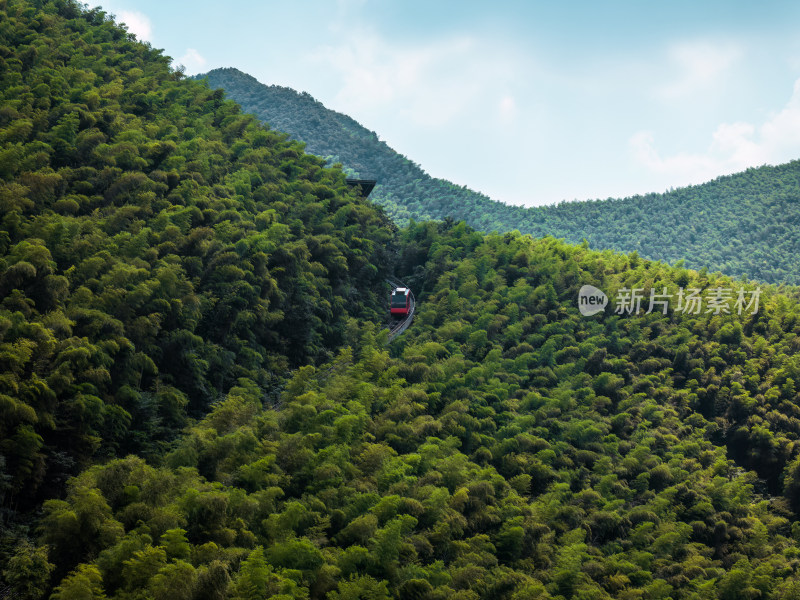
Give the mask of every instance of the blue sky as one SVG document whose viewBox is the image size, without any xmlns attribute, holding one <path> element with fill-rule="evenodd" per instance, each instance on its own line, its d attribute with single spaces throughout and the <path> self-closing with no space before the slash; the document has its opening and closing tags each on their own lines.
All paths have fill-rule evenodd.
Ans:
<svg viewBox="0 0 800 600">
<path fill-rule="evenodd" d="M 800 3 L 794 2 L 567 2 L 437 2 L 412 0 L 258 1 L 109 0 L 100 5 L 157 48 L 162 48 L 191 74 L 231 65 L 265 82 L 308 92 L 330 108 L 348 114 L 430 173 L 512 204 L 539 205 L 567 200 L 619 197 L 700 183 L 724 174 L 800 158 Z"/>
</svg>

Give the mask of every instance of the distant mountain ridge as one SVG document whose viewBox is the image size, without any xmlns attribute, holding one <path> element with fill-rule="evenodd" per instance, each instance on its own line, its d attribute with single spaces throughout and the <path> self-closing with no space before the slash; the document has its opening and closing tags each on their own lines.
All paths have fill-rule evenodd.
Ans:
<svg viewBox="0 0 800 600">
<path fill-rule="evenodd" d="M 417 164 L 393 150 L 372 131 L 368 130 L 349 116 L 329 109 L 306 92 L 298 92 L 290 88 L 273 85 L 263 85 L 253 77 L 234 68 L 214 69 L 195 78 L 202 79 L 207 78 L 210 88 L 223 88 L 229 97 L 240 103 L 245 110 L 254 114 L 274 129 L 288 133 L 292 138 L 305 143 L 307 152 L 326 158 L 331 163 L 341 162 L 347 170 L 379 182 L 370 198 L 385 208 L 390 217 L 402 224 L 412 218 L 416 220 L 439 219 L 452 215 L 457 205 L 493 208 L 498 203 L 484 195 L 445 180 L 431 177 Z M 476 210 L 471 219 L 458 214 L 471 224 L 481 211 Z"/>
<path fill-rule="evenodd" d="M 506 205 L 474 191 L 428 175 L 417 164 L 394 151 L 374 133 L 347 116 L 328 109 L 310 95 L 279 86 L 267 86 L 235 68 L 217 69 L 197 78 L 207 78 L 210 88 L 224 88 L 227 95 L 270 126 L 306 143 L 306 150 L 366 177 L 377 179 L 379 184 L 371 196 L 397 222 L 453 217 L 483 231 L 518 231 L 538 237 L 549 235 L 577 244 L 586 239 L 591 247 L 636 252 L 647 258 L 674 262 L 683 259 L 687 267 L 708 269 L 773 283 L 800 284 L 800 160 L 777 166 L 765 166 L 718 178 L 705 184 L 629 198 L 560 203 L 550 206 L 527 208 Z"/>
</svg>

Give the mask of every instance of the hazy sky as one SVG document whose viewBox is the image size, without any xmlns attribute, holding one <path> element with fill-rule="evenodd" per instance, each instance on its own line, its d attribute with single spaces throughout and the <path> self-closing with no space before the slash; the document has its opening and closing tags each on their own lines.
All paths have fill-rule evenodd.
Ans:
<svg viewBox="0 0 800 600">
<path fill-rule="evenodd" d="M 235 67 L 265 82 L 308 92 L 328 107 L 350 115 L 429 173 L 509 203 L 532 205 L 576 199 L 618 197 L 698 183 L 752 166 L 786 162 L 800 157 L 800 3 L 793 1 L 596 2 L 357 0 L 326 1 L 111 0 L 99 4 L 192 74 L 220 67 Z"/>
</svg>

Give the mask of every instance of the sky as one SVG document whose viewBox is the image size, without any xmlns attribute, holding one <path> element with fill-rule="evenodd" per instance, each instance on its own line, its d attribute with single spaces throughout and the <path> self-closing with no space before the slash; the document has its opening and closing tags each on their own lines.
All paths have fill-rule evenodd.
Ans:
<svg viewBox="0 0 800 600">
<path fill-rule="evenodd" d="M 307 92 L 329 108 L 351 116 L 428 173 L 474 189 L 502 202 L 527 206 L 659 192 L 703 182 L 751 167 L 800 160 L 800 3 L 794 1 L 727 1 L 601 2 L 358 0 L 226 0 L 109 0 L 98 4 L 140 38 L 161 49 L 190 75 L 221 67 L 236 67 L 268 85 L 280 85 Z"/>
</svg>

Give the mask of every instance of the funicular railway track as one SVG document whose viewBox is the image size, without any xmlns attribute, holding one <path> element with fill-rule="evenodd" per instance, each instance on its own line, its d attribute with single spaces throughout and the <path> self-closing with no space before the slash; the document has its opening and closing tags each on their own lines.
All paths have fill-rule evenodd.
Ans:
<svg viewBox="0 0 800 600">
<path fill-rule="evenodd" d="M 409 290 L 410 299 L 408 313 L 399 319 L 391 319 L 388 326 L 389 328 L 389 334 L 388 341 L 391 341 L 404 332 L 412 322 L 415 310 L 415 299 L 413 293 Z M 394 278 L 386 278 L 386 282 L 394 289 L 408 287 L 401 281 Z"/>
</svg>

